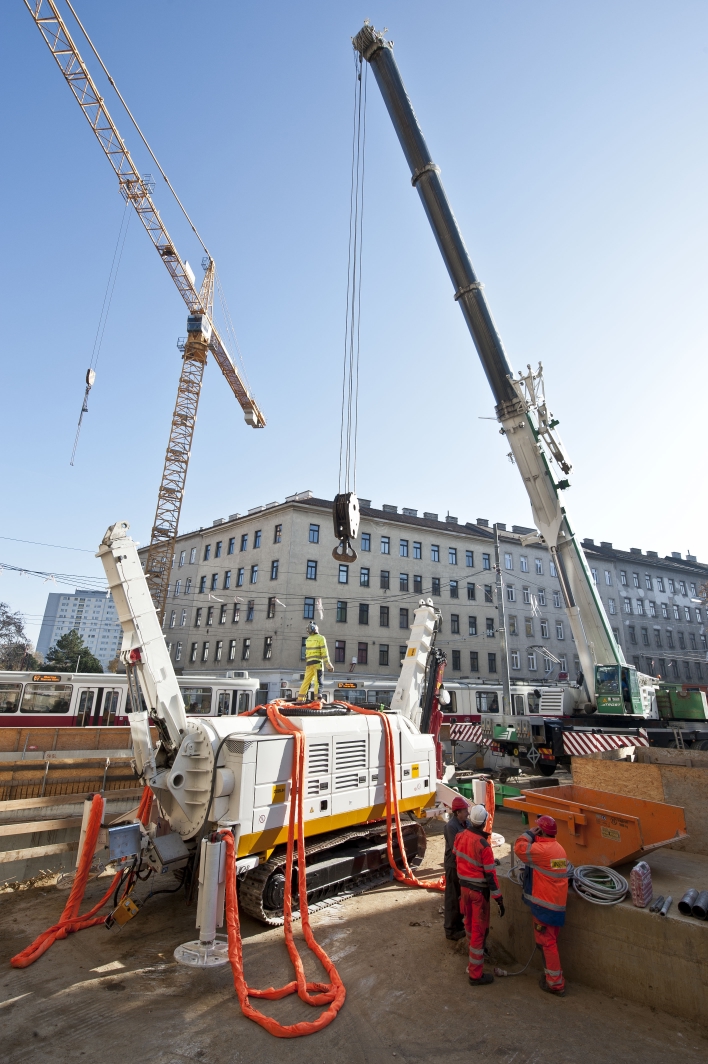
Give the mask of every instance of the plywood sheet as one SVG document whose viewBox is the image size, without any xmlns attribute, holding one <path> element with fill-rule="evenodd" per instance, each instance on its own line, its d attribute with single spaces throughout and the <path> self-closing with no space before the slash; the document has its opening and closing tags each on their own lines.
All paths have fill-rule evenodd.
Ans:
<svg viewBox="0 0 708 1064">
<path fill-rule="evenodd" d="M 692 853 L 708 855 L 708 819 L 705 814 L 708 807 L 708 773 L 703 769 L 690 768 L 675 766 L 662 765 L 658 767 L 661 773 L 666 803 L 683 807 L 689 838 L 680 842 L 672 844 L 670 848 Z"/>
<path fill-rule="evenodd" d="M 670 801 L 665 798 L 660 765 L 632 763 L 623 760 L 609 761 L 578 757 L 572 757 L 572 767 L 573 783 L 580 786 L 658 802 Z"/>
</svg>

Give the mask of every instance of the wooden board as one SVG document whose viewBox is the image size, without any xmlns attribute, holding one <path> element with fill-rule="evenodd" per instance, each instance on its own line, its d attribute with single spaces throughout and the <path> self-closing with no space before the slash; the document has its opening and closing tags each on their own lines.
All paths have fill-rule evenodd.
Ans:
<svg viewBox="0 0 708 1064">
<path fill-rule="evenodd" d="M 43 797 L 32 797 L 15 800 L 0 801 L 0 815 L 12 811 L 26 809 L 35 809 L 67 804 L 78 804 L 91 797 L 94 792 L 79 791 L 81 792 Z M 107 804 L 116 799 L 122 800 L 130 798 L 139 798 L 143 792 L 143 787 L 134 787 L 115 792 L 104 793 Z"/>
<path fill-rule="evenodd" d="M 703 769 L 663 765 L 656 766 L 660 769 L 666 803 L 683 806 L 689 838 L 676 843 L 671 844 L 671 848 L 693 853 L 708 855 L 708 820 L 705 813 L 708 808 L 708 773 Z M 704 889 L 708 884 L 696 884 L 699 889 Z"/>
<path fill-rule="evenodd" d="M 0 837 L 31 833 L 36 832 L 58 830 L 79 827 L 82 823 L 82 816 L 32 821 L 15 821 L 11 823 L 0 824 Z"/>
<path fill-rule="evenodd" d="M 666 801 L 659 765 L 634 763 L 623 760 L 606 761 L 574 756 L 571 760 L 573 783 L 580 786 L 653 801 L 662 802 Z"/>
<path fill-rule="evenodd" d="M 19 726 L 0 727 L 0 752 L 17 752 L 21 755 L 23 750 L 33 747 L 38 750 L 89 749 L 94 750 L 131 748 L 130 726 L 94 727 L 78 727 L 74 724 L 63 727 L 37 727 L 31 728 Z M 157 741 L 157 732 L 154 726 L 151 730 L 153 741 Z"/>
<path fill-rule="evenodd" d="M 4 864 L 22 860 L 26 860 L 37 857 L 42 857 L 74 851 L 78 849 L 78 840 L 74 842 L 53 844 L 49 845 L 4 851 L 0 851 L 0 864 Z"/>
</svg>

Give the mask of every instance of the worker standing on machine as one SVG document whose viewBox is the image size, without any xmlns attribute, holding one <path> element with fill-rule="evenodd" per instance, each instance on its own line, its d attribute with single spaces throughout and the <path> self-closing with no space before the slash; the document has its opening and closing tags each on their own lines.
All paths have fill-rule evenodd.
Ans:
<svg viewBox="0 0 708 1064">
<path fill-rule="evenodd" d="M 316 624 L 312 621 L 308 626 L 308 634 L 305 645 L 306 653 L 306 668 L 303 682 L 299 692 L 297 701 L 302 703 L 307 701 L 311 681 L 314 687 L 314 697 L 316 700 L 322 684 L 322 668 L 324 663 L 329 671 L 335 671 L 330 661 L 326 639 L 320 634 Z"/>
<path fill-rule="evenodd" d="M 541 947 L 544 957 L 544 972 L 538 985 L 545 991 L 562 997 L 565 993 L 565 984 L 557 944 L 558 934 L 564 923 L 568 888 L 567 857 L 564 848 L 556 841 L 557 827 L 556 821 L 548 815 L 540 815 L 533 829 L 528 830 L 517 839 L 514 848 L 516 856 L 525 864 L 523 884 L 523 900 L 532 910 L 535 943 Z"/>
<path fill-rule="evenodd" d="M 490 894 L 499 907 L 499 915 L 503 917 L 505 909 L 497 877 L 493 852 L 484 828 L 488 814 L 484 805 L 474 805 L 469 814 L 470 827 L 455 837 L 453 850 L 457 860 L 457 872 L 461 887 L 461 907 L 465 927 L 469 936 L 469 963 L 468 967 L 469 983 L 473 986 L 488 985 L 494 981 L 493 975 L 483 971 L 485 945 L 490 923 Z"/>
<path fill-rule="evenodd" d="M 465 937 L 464 925 L 460 906 L 461 898 L 461 888 L 457 870 L 457 862 L 454 851 L 454 844 L 458 834 L 471 826 L 468 819 L 469 805 L 464 797 L 458 796 L 452 800 L 452 816 L 445 825 L 444 832 L 445 843 L 444 860 L 445 884 L 444 911 L 444 923 L 446 938 L 453 941 L 457 941 Z"/>
</svg>

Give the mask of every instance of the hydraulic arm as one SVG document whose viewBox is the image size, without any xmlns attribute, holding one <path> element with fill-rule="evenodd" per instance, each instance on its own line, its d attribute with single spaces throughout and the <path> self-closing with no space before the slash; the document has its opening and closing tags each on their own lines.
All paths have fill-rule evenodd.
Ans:
<svg viewBox="0 0 708 1064">
<path fill-rule="evenodd" d="M 595 664 L 623 664 L 622 652 L 614 637 L 583 554 L 575 538 L 558 493 L 570 485 L 564 475 L 572 469 L 555 430 L 556 423 L 546 407 L 541 367 L 515 379 L 484 295 L 444 189 L 439 168 L 432 159 L 405 88 L 393 54 L 392 43 L 367 23 L 352 41 L 355 49 L 371 66 L 411 171 L 411 183 L 417 190 L 453 284 L 454 296 L 462 311 L 496 401 L 496 413 L 529 496 L 535 524 L 555 564 L 590 703 L 595 703 Z"/>
</svg>

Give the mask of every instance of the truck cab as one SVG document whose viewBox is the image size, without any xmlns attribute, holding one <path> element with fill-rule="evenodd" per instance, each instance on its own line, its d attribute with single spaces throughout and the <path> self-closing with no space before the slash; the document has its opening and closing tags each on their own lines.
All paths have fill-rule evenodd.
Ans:
<svg viewBox="0 0 708 1064">
<path fill-rule="evenodd" d="M 595 680 L 597 709 L 597 713 L 627 716 L 632 715 L 656 720 L 659 716 L 657 705 L 656 694 L 659 684 L 653 677 L 640 673 L 632 666 L 625 664 L 597 665 L 595 669 Z"/>
</svg>

